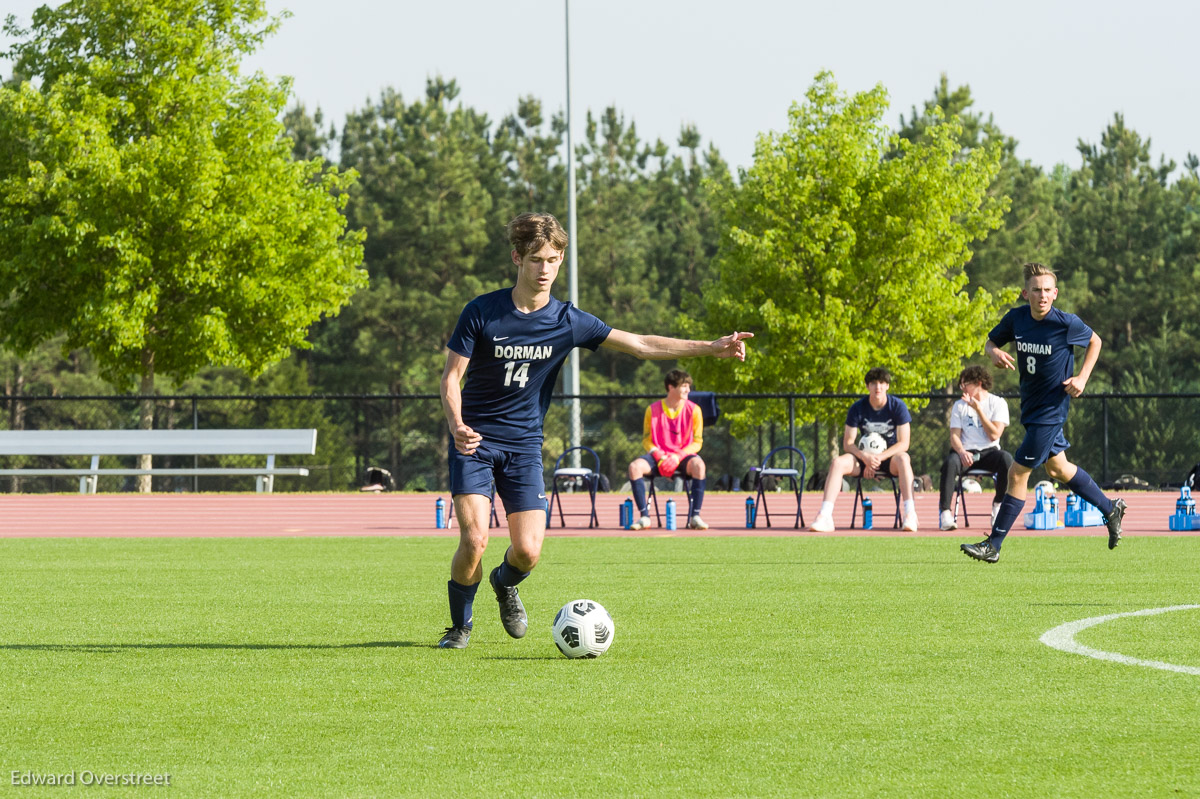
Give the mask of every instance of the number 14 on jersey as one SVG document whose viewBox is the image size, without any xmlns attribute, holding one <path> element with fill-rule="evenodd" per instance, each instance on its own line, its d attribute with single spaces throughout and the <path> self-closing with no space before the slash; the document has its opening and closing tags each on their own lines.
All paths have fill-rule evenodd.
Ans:
<svg viewBox="0 0 1200 799">
<path fill-rule="evenodd" d="M 508 361 L 505 365 L 506 374 L 505 375 L 504 386 L 509 387 L 515 382 L 520 388 L 524 388 L 529 378 L 528 373 L 530 362 L 524 362 L 517 366 L 516 362 L 512 361 Z"/>
</svg>

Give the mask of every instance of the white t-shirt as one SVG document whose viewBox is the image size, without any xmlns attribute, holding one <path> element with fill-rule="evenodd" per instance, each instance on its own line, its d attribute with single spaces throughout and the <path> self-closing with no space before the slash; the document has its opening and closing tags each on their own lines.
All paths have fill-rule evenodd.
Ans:
<svg viewBox="0 0 1200 799">
<path fill-rule="evenodd" d="M 980 451 L 1000 447 L 999 441 L 990 440 L 980 421 L 977 413 L 964 401 L 960 399 L 953 404 L 949 427 L 961 429 L 961 438 L 964 449 L 971 451 Z M 999 396 L 989 393 L 981 404 L 984 413 L 989 420 L 1006 425 L 1010 423 L 1009 409 L 1005 400 Z"/>
</svg>

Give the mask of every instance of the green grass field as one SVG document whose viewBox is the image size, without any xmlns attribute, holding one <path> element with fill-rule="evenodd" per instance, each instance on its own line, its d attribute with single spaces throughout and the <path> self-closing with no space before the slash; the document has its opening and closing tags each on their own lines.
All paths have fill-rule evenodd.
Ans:
<svg viewBox="0 0 1200 799">
<path fill-rule="evenodd" d="M 1172 797 L 1200 795 L 1200 676 L 1109 663 L 1056 651 L 1038 642 L 1040 634 L 1068 620 L 1200 601 L 1200 538 L 1133 538 L 1111 553 L 1101 539 L 1017 537 L 995 567 L 967 560 L 954 540 L 818 538 L 548 539 L 542 564 L 521 591 L 530 615 L 530 635 L 517 642 L 504 636 L 490 591 L 480 590 L 472 642 L 465 652 L 432 649 L 447 621 L 445 582 L 453 543 L 445 539 L 21 539 L 0 541 L 0 764 L 6 792 L 21 795 L 258 796 L 735 796 Z M 1081 644 L 1149 659 L 1200 667 L 1200 610 L 1119 620 L 1080 633 Z M 583 596 L 602 602 L 617 622 L 614 647 L 598 661 L 567 661 L 550 642 L 549 625 L 560 604 Z M 171 774 L 171 788 L 12 787 L 11 774 L 84 772 Z M 490 569 L 508 541 L 496 538 L 485 562 Z"/>
</svg>

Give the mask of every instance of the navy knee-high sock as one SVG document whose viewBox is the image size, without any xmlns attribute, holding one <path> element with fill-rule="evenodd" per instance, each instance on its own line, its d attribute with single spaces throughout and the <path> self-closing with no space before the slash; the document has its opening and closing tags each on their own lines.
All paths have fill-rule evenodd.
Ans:
<svg viewBox="0 0 1200 799">
<path fill-rule="evenodd" d="M 508 551 L 506 551 L 504 559 L 497 574 L 497 582 L 501 585 L 507 587 L 514 587 L 529 576 L 530 572 L 521 572 L 511 566 L 508 560 Z"/>
<path fill-rule="evenodd" d="M 460 585 L 452 579 L 448 583 L 448 590 L 451 620 L 454 627 L 471 627 L 473 618 L 473 601 L 478 588 L 478 583 L 471 585 Z"/>
<path fill-rule="evenodd" d="M 698 515 L 702 507 L 706 486 L 706 478 L 692 478 L 692 509 L 693 515 Z"/>
<path fill-rule="evenodd" d="M 633 495 L 634 504 L 641 516 L 648 516 L 648 506 L 646 485 L 645 480 L 640 477 L 631 481 L 631 488 Z"/>
<path fill-rule="evenodd" d="M 1072 491 L 1099 509 L 1106 518 L 1111 513 L 1113 503 L 1102 491 L 1091 476 L 1080 467 L 1074 476 L 1067 484 Z"/>
<path fill-rule="evenodd" d="M 1025 505 L 1025 499 L 1018 499 L 1011 494 L 1007 494 L 1001 502 L 992 527 L 992 532 L 988 540 L 996 549 L 1000 549 L 1004 539 L 1018 519 Z"/>
</svg>

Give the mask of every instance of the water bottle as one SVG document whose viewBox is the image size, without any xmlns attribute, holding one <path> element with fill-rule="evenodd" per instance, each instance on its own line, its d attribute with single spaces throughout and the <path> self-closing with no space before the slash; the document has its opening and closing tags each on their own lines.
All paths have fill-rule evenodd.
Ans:
<svg viewBox="0 0 1200 799">
<path fill-rule="evenodd" d="M 863 525 L 864 529 L 873 529 L 873 509 L 871 497 L 863 497 L 862 503 L 863 513 Z"/>
<path fill-rule="evenodd" d="M 745 524 L 747 529 L 753 529 L 756 525 L 756 502 L 754 497 L 747 496 L 746 501 L 746 506 L 745 508 L 746 520 Z"/>
<path fill-rule="evenodd" d="M 1080 497 L 1073 493 L 1068 494 L 1066 502 L 1066 512 L 1069 514 L 1080 510 Z"/>
<path fill-rule="evenodd" d="M 436 511 L 435 518 L 436 527 L 439 529 L 443 529 L 447 526 L 446 513 L 446 502 L 440 497 L 438 497 L 435 504 Z"/>
<path fill-rule="evenodd" d="M 1184 498 L 1184 515 L 1194 515 L 1196 511 L 1196 504 L 1194 498 L 1192 497 L 1190 487 L 1184 486 L 1182 490 Z"/>
<path fill-rule="evenodd" d="M 620 525 L 626 530 L 631 529 L 633 518 L 633 499 L 627 498 L 620 507 Z"/>
<path fill-rule="evenodd" d="M 667 530 L 676 530 L 676 505 L 674 499 L 668 499 L 665 506 L 665 526 Z"/>
</svg>

